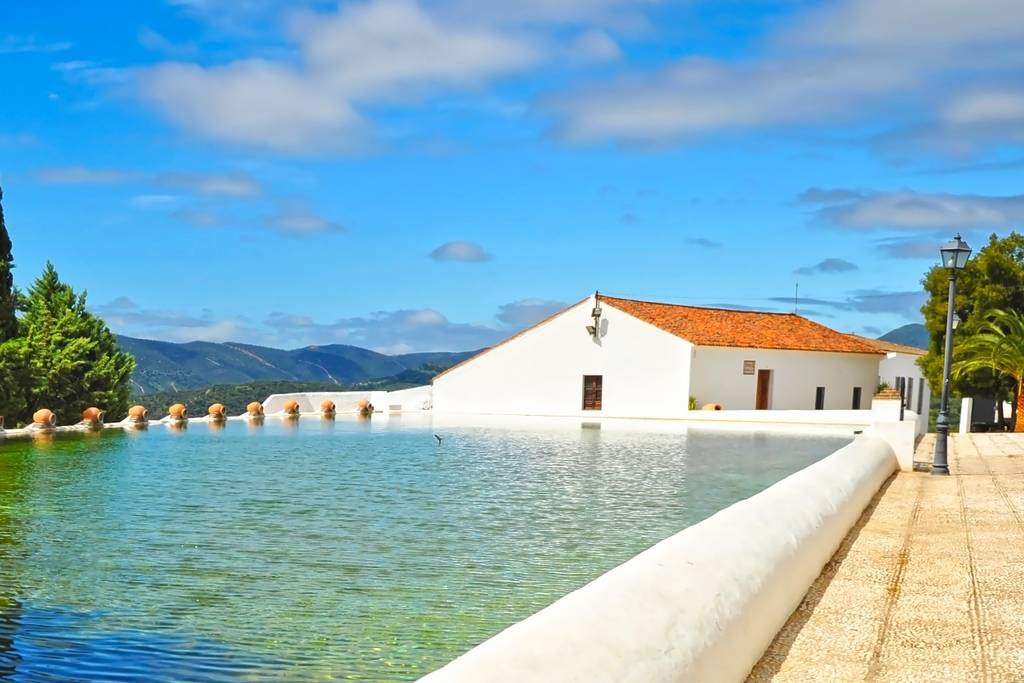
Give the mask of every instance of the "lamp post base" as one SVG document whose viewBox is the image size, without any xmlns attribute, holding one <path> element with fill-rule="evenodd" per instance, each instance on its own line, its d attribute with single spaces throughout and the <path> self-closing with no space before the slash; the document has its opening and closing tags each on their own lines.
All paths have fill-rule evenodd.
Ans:
<svg viewBox="0 0 1024 683">
<path fill-rule="evenodd" d="M 947 456 L 948 450 L 949 419 L 947 411 L 941 411 L 937 419 L 936 426 L 936 439 L 931 475 L 949 476 L 948 458 Z"/>
</svg>

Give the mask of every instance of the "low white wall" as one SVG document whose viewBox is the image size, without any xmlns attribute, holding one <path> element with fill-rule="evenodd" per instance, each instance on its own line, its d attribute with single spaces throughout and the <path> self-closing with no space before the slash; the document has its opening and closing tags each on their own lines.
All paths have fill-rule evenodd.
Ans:
<svg viewBox="0 0 1024 683">
<path fill-rule="evenodd" d="M 385 403 L 377 407 L 390 412 L 419 412 L 432 409 L 433 390 L 431 384 L 397 391 L 387 392 Z"/>
<path fill-rule="evenodd" d="M 402 390 L 390 392 L 385 391 L 323 392 L 303 392 L 271 395 L 264 402 L 264 412 L 269 415 L 283 411 L 285 403 L 291 399 L 299 403 L 301 413 L 319 413 L 321 404 L 326 399 L 334 402 L 339 413 L 357 412 L 359 400 L 368 399 L 377 412 L 419 412 L 430 409 L 432 404 L 432 386 L 426 385 Z"/>
<path fill-rule="evenodd" d="M 676 534 L 527 619 L 507 629 L 424 679 L 427 683 L 552 681 L 657 683 L 687 681 L 718 682 L 743 680 L 804 596 L 876 492 L 897 466 L 887 442 L 865 434 L 848 446 L 758 494 Z"/>
<path fill-rule="evenodd" d="M 301 413 L 319 413 L 322 401 L 330 400 L 335 403 L 337 411 L 342 413 L 356 412 L 358 408 L 358 402 L 363 399 L 369 400 L 374 406 L 376 410 L 383 410 L 388 392 L 378 391 L 366 391 L 362 392 L 307 392 L 270 395 L 263 403 L 264 412 L 269 415 L 283 411 L 285 403 L 290 400 L 295 400 L 299 405 Z"/>
</svg>

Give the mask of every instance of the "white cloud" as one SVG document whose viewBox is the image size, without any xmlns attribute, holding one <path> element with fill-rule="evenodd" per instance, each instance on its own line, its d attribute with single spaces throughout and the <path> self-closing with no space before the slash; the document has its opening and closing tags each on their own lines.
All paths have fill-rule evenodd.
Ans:
<svg viewBox="0 0 1024 683">
<path fill-rule="evenodd" d="M 858 270 L 858 266 L 852 262 L 839 258 L 827 258 L 813 265 L 799 268 L 793 272 L 797 275 L 812 275 L 822 273 L 836 273 L 849 272 Z"/>
<path fill-rule="evenodd" d="M 1024 126 L 1024 91 L 984 90 L 968 93 L 948 103 L 942 115 L 943 122 L 953 125 L 964 126 L 998 123 L 1011 123 Z"/>
<path fill-rule="evenodd" d="M 641 12 L 665 4 L 662 0 L 518 0 L 514 2 L 482 2 L 478 0 L 434 0 L 430 5 L 447 15 L 463 20 L 480 21 L 499 24 L 522 25 L 597 25 L 632 32 L 649 27 L 649 23 Z"/>
<path fill-rule="evenodd" d="M 210 174 L 177 172 L 160 174 L 156 179 L 157 184 L 175 188 L 199 194 L 231 198 L 252 198 L 262 194 L 263 188 L 258 180 L 247 174 L 235 172 L 231 173 L 214 173 Z"/>
<path fill-rule="evenodd" d="M 433 260 L 442 261 L 480 262 L 492 259 L 494 257 L 485 251 L 482 246 L 474 242 L 466 241 L 452 241 L 441 245 L 432 251 L 430 255 Z"/>
<path fill-rule="evenodd" d="M 640 71 L 551 98 L 547 106 L 560 118 L 559 135 L 568 142 L 583 143 L 610 140 L 646 145 L 662 145 L 712 133 L 771 126 L 844 122 L 870 115 L 880 107 L 900 103 L 910 111 L 925 97 L 944 97 L 981 74 L 999 80 L 1019 80 L 1024 58 L 1024 5 L 1016 0 L 978 0 L 969 4 L 958 0 L 845 0 L 797 14 L 782 32 L 769 36 L 753 59 L 684 58 L 654 71 Z"/>
<path fill-rule="evenodd" d="M 302 13 L 292 18 L 290 34 L 304 59 L 298 66 L 254 58 L 211 67 L 171 62 L 138 71 L 139 96 L 184 130 L 206 138 L 284 152 L 307 153 L 365 149 L 373 145 L 371 130 L 356 106 L 407 100 L 438 90 L 475 88 L 497 77 L 536 66 L 542 54 L 529 39 L 480 26 L 446 23 L 427 13 L 413 0 L 374 0 L 342 6 L 335 15 Z"/>
<path fill-rule="evenodd" d="M 37 181 L 48 184 L 116 184 L 125 183 L 139 178 L 139 174 L 129 170 L 111 168 L 103 169 L 74 165 L 70 166 L 49 167 L 38 169 L 33 172 L 33 176 Z"/>
<path fill-rule="evenodd" d="M 452 351 L 473 350 L 494 344 L 508 333 L 491 326 L 450 322 L 444 315 L 434 309 L 410 309 L 404 310 L 376 312 L 364 317 L 344 318 L 331 323 L 317 323 L 307 316 L 279 313 L 272 313 L 265 322 L 266 326 L 273 329 L 283 340 L 305 344 L 345 343 L 385 352 L 401 349 L 408 351 Z"/>
<path fill-rule="evenodd" d="M 122 334 L 173 341 L 238 341 L 282 348 L 339 343 L 350 344 L 387 353 L 400 353 L 420 351 L 458 351 L 475 350 L 492 345 L 564 307 L 563 303 L 538 299 L 527 299 L 502 305 L 492 321 L 481 323 L 453 322 L 434 308 L 406 309 L 374 312 L 366 315 L 342 318 L 331 322 L 318 322 L 310 316 L 299 313 L 273 312 L 259 325 L 242 316 L 220 317 L 207 308 L 197 312 L 144 308 L 128 297 L 123 296 L 91 309 L 106 320 L 115 331 Z"/>
<path fill-rule="evenodd" d="M 442 22 L 428 14 L 414 0 L 373 0 L 344 6 L 335 16 L 304 15 L 293 22 L 293 34 L 301 46 L 309 74 L 322 79 L 344 96 L 359 101 L 377 101 L 381 99 L 406 99 L 412 93 L 435 87 L 471 88 L 498 76 L 534 66 L 541 60 L 539 50 L 525 37 L 508 35 L 480 26 Z"/>
<path fill-rule="evenodd" d="M 280 232 L 299 236 L 335 232 L 344 232 L 344 227 L 312 212 L 301 204 L 294 204 L 275 214 L 263 220 L 266 225 Z"/>
<path fill-rule="evenodd" d="M 226 218 L 218 213 L 205 208 L 197 208 L 193 207 L 179 210 L 171 214 L 172 218 L 185 222 L 197 227 L 211 227 L 223 225 L 227 223 Z"/>
<path fill-rule="evenodd" d="M 177 342 L 195 341 L 223 342 L 258 336 L 259 332 L 251 327 L 244 317 L 217 318 L 212 311 L 205 309 L 197 315 L 181 311 L 143 308 L 131 299 L 121 296 L 106 304 L 91 307 L 116 333 Z"/>
<path fill-rule="evenodd" d="M 178 201 L 179 197 L 173 195 L 161 194 L 146 194 L 144 195 L 138 195 L 132 198 L 131 202 L 134 206 L 145 209 L 163 207 Z"/>
<path fill-rule="evenodd" d="M 567 307 L 565 302 L 531 298 L 508 303 L 501 306 L 496 317 L 502 324 L 512 328 L 523 328 L 533 325 Z"/>
<path fill-rule="evenodd" d="M 590 30 L 579 35 L 571 44 L 569 50 L 569 59 L 583 63 L 608 63 L 618 61 L 622 56 L 622 52 L 619 46 L 606 32 L 598 30 Z"/>
<path fill-rule="evenodd" d="M 872 289 L 850 291 L 846 297 L 837 299 L 821 299 L 801 296 L 799 300 L 800 311 L 806 314 L 805 306 L 825 308 L 871 314 L 896 314 L 908 320 L 919 320 L 921 316 L 920 309 L 928 297 L 923 290 L 907 291 L 888 291 Z M 794 300 L 792 296 L 770 297 L 770 301 L 792 305 Z M 822 317 L 830 317 L 826 313 L 816 313 Z"/>
<path fill-rule="evenodd" d="M 0 39 L 0 54 L 37 53 L 52 53 L 64 51 L 73 47 L 73 43 L 65 41 L 41 41 L 36 36 L 14 35 L 8 35 Z"/>
<path fill-rule="evenodd" d="M 992 196 L 965 194 L 914 192 L 910 189 L 890 192 L 849 192 L 845 200 L 824 203 L 815 213 L 822 221 L 842 227 L 868 229 L 912 229 L 935 230 L 940 229 L 1007 228 L 1024 219 L 1024 195 Z"/>
<path fill-rule="evenodd" d="M 300 71 L 263 60 L 246 60 L 219 67 L 206 68 L 191 64 L 166 63 L 141 72 L 139 76 L 140 96 L 158 109 L 175 124 L 196 135 L 232 143 L 254 146 L 282 152 L 308 152 L 359 148 L 365 145 L 366 124 L 345 99 L 322 82 Z"/>
<path fill-rule="evenodd" d="M 138 38 L 138 42 L 142 47 L 174 57 L 188 57 L 197 54 L 198 50 L 198 46 L 193 43 L 177 43 L 170 40 L 158 32 L 148 27 L 144 27 L 139 31 Z"/>
</svg>

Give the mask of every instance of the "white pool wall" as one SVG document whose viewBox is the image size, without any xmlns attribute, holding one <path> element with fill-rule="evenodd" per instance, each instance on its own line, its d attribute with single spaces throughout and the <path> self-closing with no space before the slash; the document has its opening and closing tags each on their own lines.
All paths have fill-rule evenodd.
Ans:
<svg viewBox="0 0 1024 683">
<path fill-rule="evenodd" d="M 746 500 L 740 501 L 711 517 L 672 536 L 523 621 L 519 622 L 423 679 L 426 683 L 513 682 L 597 683 L 606 681 L 646 683 L 691 682 L 713 683 L 744 680 L 885 481 L 897 470 L 896 458 L 889 444 L 878 436 L 862 435 L 849 445 Z"/>
<path fill-rule="evenodd" d="M 377 412 L 419 412 L 430 409 L 432 402 L 432 390 L 430 385 L 396 391 L 303 392 L 270 395 L 263 403 L 265 413 L 269 415 L 283 411 L 285 403 L 290 400 L 298 401 L 301 413 L 318 413 L 323 400 L 332 400 L 335 404 L 339 413 L 356 412 L 359 401 L 365 399 L 370 401 Z"/>
</svg>

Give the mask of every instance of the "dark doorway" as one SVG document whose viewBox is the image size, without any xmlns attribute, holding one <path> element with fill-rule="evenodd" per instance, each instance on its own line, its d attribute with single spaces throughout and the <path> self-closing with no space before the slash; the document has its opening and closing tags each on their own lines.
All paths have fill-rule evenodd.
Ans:
<svg viewBox="0 0 1024 683">
<path fill-rule="evenodd" d="M 755 405 L 755 410 L 767 410 L 769 407 L 770 391 L 771 386 L 772 370 L 760 369 L 757 374 L 757 383 Z"/>
<path fill-rule="evenodd" d="M 597 376 L 589 375 L 583 377 L 583 410 L 601 410 L 602 406 L 603 382 L 603 376 Z"/>
</svg>

